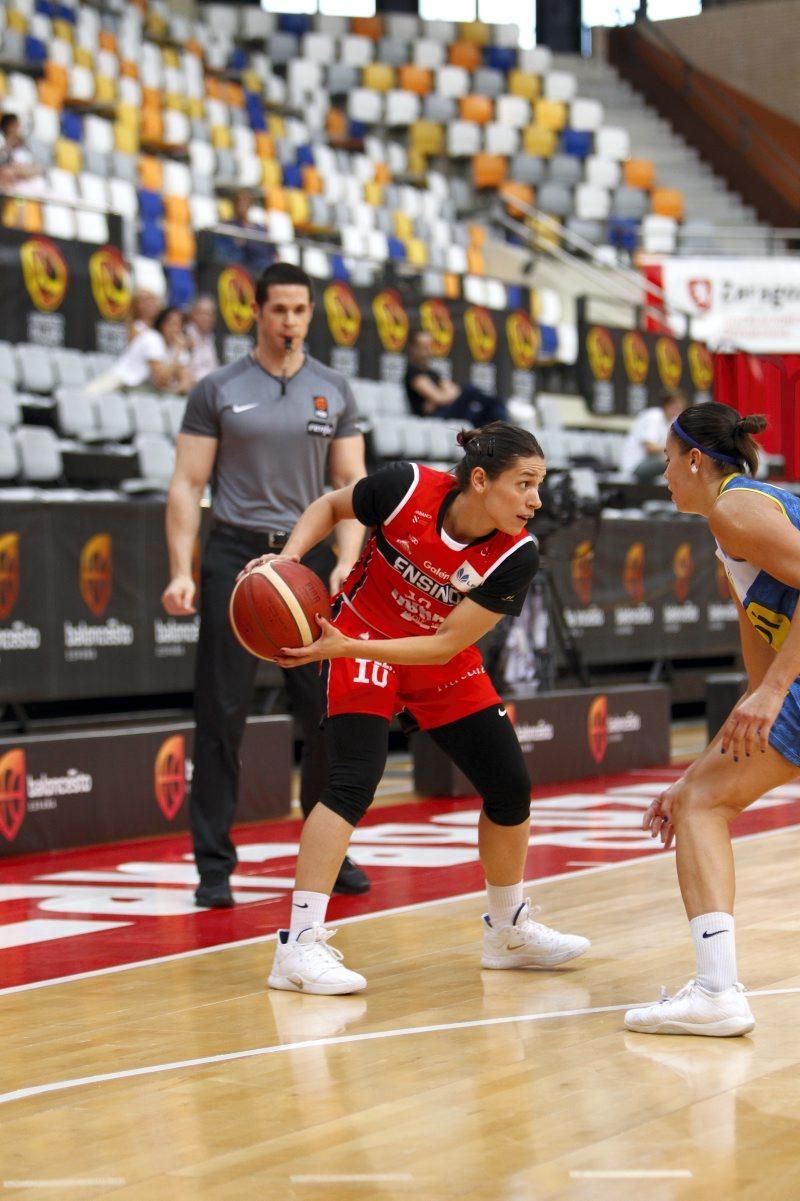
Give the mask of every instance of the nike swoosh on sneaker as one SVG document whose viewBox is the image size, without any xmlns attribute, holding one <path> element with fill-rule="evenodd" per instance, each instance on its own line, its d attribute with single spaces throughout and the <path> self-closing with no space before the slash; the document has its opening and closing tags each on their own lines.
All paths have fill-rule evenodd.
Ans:
<svg viewBox="0 0 800 1201">
<path fill-rule="evenodd" d="M 703 932 L 702 938 L 706 939 L 712 937 L 720 933 L 729 932 L 728 928 L 724 928 L 713 932 Z"/>
<path fill-rule="evenodd" d="M 237 414 L 242 413 L 257 407 L 257 402 L 252 404 L 242 405 L 232 405 L 232 413 Z"/>
</svg>

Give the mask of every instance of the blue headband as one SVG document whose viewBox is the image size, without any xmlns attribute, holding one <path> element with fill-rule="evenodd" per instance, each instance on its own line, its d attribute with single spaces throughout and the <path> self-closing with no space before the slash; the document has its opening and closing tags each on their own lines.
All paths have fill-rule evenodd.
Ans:
<svg viewBox="0 0 800 1201">
<path fill-rule="evenodd" d="M 677 436 L 691 447 L 697 449 L 702 453 L 715 460 L 736 466 L 740 466 L 742 462 L 741 457 L 733 457 L 708 448 L 700 444 L 685 432 L 676 417 L 672 424 L 672 430 Z"/>
</svg>

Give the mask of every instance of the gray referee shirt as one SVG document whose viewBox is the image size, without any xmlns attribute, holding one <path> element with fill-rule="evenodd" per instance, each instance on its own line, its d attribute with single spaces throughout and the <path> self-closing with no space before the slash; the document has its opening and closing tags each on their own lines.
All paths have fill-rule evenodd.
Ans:
<svg viewBox="0 0 800 1201">
<path fill-rule="evenodd" d="M 216 438 L 219 444 L 211 481 L 213 514 L 218 520 L 260 531 L 290 531 L 303 511 L 325 491 L 328 450 L 333 439 L 359 435 L 357 406 L 351 388 L 342 375 L 307 355 L 300 370 L 288 379 L 284 396 L 281 379 L 268 373 L 249 355 L 208 374 L 191 389 L 180 432 Z"/>
</svg>

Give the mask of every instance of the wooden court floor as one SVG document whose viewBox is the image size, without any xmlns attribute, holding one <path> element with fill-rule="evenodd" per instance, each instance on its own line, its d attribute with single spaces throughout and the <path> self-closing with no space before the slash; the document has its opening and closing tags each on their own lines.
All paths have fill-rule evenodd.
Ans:
<svg viewBox="0 0 800 1201">
<path fill-rule="evenodd" d="M 591 937 L 587 956 L 554 972 L 491 972 L 479 970 L 481 897 L 456 898 L 341 923 L 336 942 L 370 983 L 362 997 L 326 998 L 270 992 L 264 988 L 272 940 L 0 996 L 4 1051 L 0 1073 L 0 1197 L 172 1201 L 409 1199 L 625 1201 L 709 1198 L 766 1201 L 800 1198 L 800 1055 L 797 861 L 800 831 L 789 828 L 738 842 L 740 971 L 749 988 L 757 1025 L 752 1037 L 732 1040 L 649 1037 L 623 1031 L 623 1008 L 683 984 L 691 973 L 691 950 L 674 878 L 674 859 L 660 856 L 556 879 L 529 890 L 551 924 Z"/>
</svg>

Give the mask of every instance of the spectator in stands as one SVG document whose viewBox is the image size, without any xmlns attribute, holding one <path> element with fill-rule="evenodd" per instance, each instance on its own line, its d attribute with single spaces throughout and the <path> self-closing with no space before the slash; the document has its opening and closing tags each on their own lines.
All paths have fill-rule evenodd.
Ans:
<svg viewBox="0 0 800 1201">
<path fill-rule="evenodd" d="M 148 289 L 141 288 L 134 291 L 131 302 L 131 308 L 128 320 L 128 333 L 129 341 L 146 330 L 152 329 L 156 318 L 162 307 L 163 299 Z"/>
<path fill-rule="evenodd" d="M 0 149 L 0 186 L 8 190 L 12 190 L 30 179 L 42 174 L 42 168 L 34 162 L 33 158 L 24 141 L 20 119 L 15 113 L 4 113 L 0 118 L 0 132 L 4 138 Z"/>
<path fill-rule="evenodd" d="M 217 313 L 216 303 L 209 294 L 198 294 L 194 300 L 184 327 L 189 353 L 189 372 L 192 384 L 196 383 L 210 373 L 218 368 L 219 364 L 214 336 Z"/>
<path fill-rule="evenodd" d="M 145 329 L 131 340 L 123 353 L 108 371 L 91 381 L 85 390 L 92 395 L 123 388 L 151 387 L 164 392 L 186 393 L 191 385 L 189 370 L 189 353 L 183 334 L 183 325 L 181 311 L 172 305 L 160 310 L 155 320 L 153 329 Z"/>
<path fill-rule="evenodd" d="M 272 243 L 245 237 L 227 235 L 217 235 L 215 242 L 215 257 L 218 262 L 241 265 L 254 277 L 259 275 L 275 258 L 275 251 Z M 249 188 L 239 188 L 232 194 L 233 216 L 225 224 L 239 227 L 240 229 L 262 235 L 266 234 L 266 227 L 250 219 L 250 211 L 253 204 L 253 197 Z"/>
<path fill-rule="evenodd" d="M 192 388 L 176 448 L 176 463 L 167 505 L 167 536 L 172 577 L 161 599 L 166 611 L 176 617 L 195 612 L 195 589 L 190 562 L 200 523 L 200 503 L 207 483 L 212 482 L 211 529 L 203 555 L 195 697 L 197 728 L 190 810 L 192 835 L 200 882 L 195 901 L 202 907 L 225 908 L 234 904 L 229 878 L 238 861 L 231 833 L 237 802 L 240 746 L 254 690 L 257 661 L 238 644 L 231 630 L 227 607 L 237 574 L 257 554 L 281 549 L 298 518 L 323 492 L 329 477 L 334 487 L 344 487 L 365 476 L 364 444 L 353 394 L 345 378 L 307 355 L 304 346 L 313 313 L 313 289 L 306 273 L 292 264 L 276 263 L 260 275 L 255 288 L 256 350 L 210 374 Z M 288 698 L 304 733 L 299 800 L 306 817 L 320 798 L 328 776 L 324 739 L 320 727 L 325 702 L 321 678 L 315 665 L 285 673 Z M 316 547 L 303 561 L 336 593 L 360 554 L 363 529 L 353 519 L 336 527 L 338 563 L 326 543 Z M 362 893 L 370 887 L 365 874 L 348 858 L 343 859 L 335 885 L 338 893 Z"/>
<path fill-rule="evenodd" d="M 424 330 L 418 329 L 411 333 L 408 344 L 408 365 L 405 377 L 405 388 L 410 409 L 416 416 L 463 420 L 473 426 L 481 426 L 495 420 L 507 420 L 506 406 L 501 400 L 485 393 L 470 383 L 460 386 L 431 367 L 433 340 L 431 334 Z"/>
<path fill-rule="evenodd" d="M 632 482 L 651 483 L 664 474 L 664 445 L 671 424 L 687 405 L 685 397 L 679 392 L 671 391 L 663 394 L 659 405 L 646 408 L 637 415 L 624 443 L 621 458 L 621 470 Z"/>
</svg>

